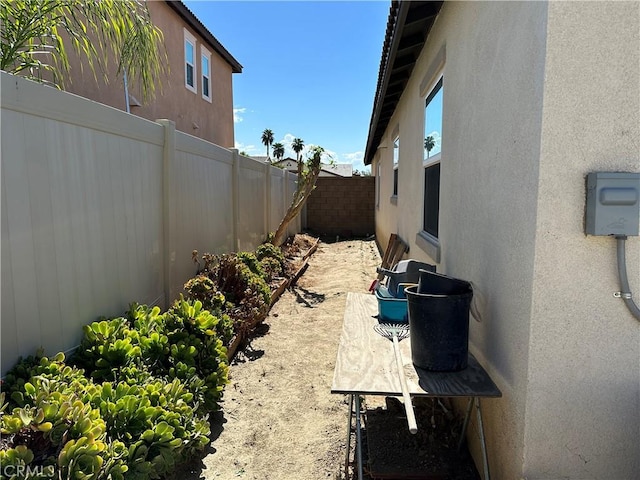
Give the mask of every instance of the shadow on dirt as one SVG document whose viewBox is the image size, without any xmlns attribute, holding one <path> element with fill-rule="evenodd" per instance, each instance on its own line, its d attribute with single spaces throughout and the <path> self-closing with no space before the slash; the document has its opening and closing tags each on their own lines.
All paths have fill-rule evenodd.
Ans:
<svg viewBox="0 0 640 480">
<path fill-rule="evenodd" d="M 306 307 L 311 308 L 320 303 L 324 302 L 325 298 L 326 298 L 325 294 L 321 294 L 314 292 L 312 292 L 304 288 L 297 286 L 295 286 L 290 289 L 296 296 L 296 301 L 302 304 Z"/>
<path fill-rule="evenodd" d="M 255 349 L 252 344 L 253 340 L 264 336 L 268 334 L 270 329 L 269 325 L 265 323 L 260 323 L 251 331 L 249 337 L 241 344 L 233 358 L 231 365 L 234 365 L 256 360 L 262 357 L 265 352 L 261 349 Z"/>
</svg>

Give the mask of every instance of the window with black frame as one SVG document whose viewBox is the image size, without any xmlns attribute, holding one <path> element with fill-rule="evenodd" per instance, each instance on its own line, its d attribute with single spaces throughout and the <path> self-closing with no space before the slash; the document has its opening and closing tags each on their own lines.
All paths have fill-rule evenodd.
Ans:
<svg viewBox="0 0 640 480">
<path fill-rule="evenodd" d="M 441 160 L 442 130 L 443 77 L 440 77 L 427 96 L 425 103 L 424 158 L 423 156 L 424 182 L 423 231 L 436 239 L 438 238 L 439 216 L 439 200 Z"/>
</svg>

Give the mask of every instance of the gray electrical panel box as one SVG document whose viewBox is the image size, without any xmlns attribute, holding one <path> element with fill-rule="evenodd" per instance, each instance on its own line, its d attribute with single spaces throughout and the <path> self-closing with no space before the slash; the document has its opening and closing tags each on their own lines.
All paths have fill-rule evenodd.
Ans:
<svg viewBox="0 0 640 480">
<path fill-rule="evenodd" d="M 585 227 L 587 235 L 618 235 L 635 236 L 640 235 L 640 173 L 598 172 L 592 172 L 587 175 L 586 223 Z"/>
</svg>

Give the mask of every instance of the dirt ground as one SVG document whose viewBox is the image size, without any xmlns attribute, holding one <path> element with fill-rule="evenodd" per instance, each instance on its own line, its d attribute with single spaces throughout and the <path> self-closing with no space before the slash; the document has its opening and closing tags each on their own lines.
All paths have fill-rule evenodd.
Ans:
<svg viewBox="0 0 640 480">
<path fill-rule="evenodd" d="M 310 258 L 308 268 L 293 287 L 283 293 L 247 347 L 237 353 L 231 365 L 230 380 L 224 393 L 223 410 L 212 417 L 212 443 L 203 457 L 181 467 L 170 480 L 233 479 L 260 480 L 341 480 L 345 478 L 344 468 L 347 437 L 348 397 L 330 393 L 347 292 L 367 292 L 381 260 L 375 240 L 351 240 L 332 243 L 320 242 L 317 250 Z M 394 455 L 385 445 L 396 443 L 406 450 L 397 434 L 398 427 L 383 423 L 379 428 L 372 422 L 382 410 L 386 412 L 390 399 L 366 397 L 366 408 L 372 410 L 370 429 L 396 434 L 395 439 L 383 440 L 378 462 L 385 462 L 384 452 Z M 479 478 L 474 475 L 468 476 L 449 475 L 410 478 Z"/>
<path fill-rule="evenodd" d="M 310 259 L 308 268 L 292 289 L 286 291 L 272 308 L 262 327 L 245 350 L 238 352 L 230 368 L 231 379 L 225 390 L 222 414 L 212 420 L 212 443 L 205 457 L 181 469 L 173 478 L 184 480 L 207 479 L 286 480 L 341 479 L 345 455 L 348 406 L 345 396 L 330 393 L 347 292 L 352 291 L 366 292 L 381 261 L 375 241 L 354 240 L 328 244 L 322 242 Z"/>
</svg>

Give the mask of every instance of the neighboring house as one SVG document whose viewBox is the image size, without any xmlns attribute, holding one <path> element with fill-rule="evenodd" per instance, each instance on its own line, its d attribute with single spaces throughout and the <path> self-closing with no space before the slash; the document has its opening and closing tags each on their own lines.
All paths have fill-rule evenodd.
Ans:
<svg viewBox="0 0 640 480">
<path fill-rule="evenodd" d="M 319 176 L 322 177 L 350 177 L 353 175 L 352 164 L 348 163 L 344 164 L 331 164 L 321 163 L 321 170 Z M 285 169 L 291 172 L 295 173 L 297 172 L 298 164 L 296 160 L 292 158 L 286 158 L 272 163 L 274 166 Z M 252 157 L 256 159 L 263 158 L 266 162 L 266 157 Z"/>
<path fill-rule="evenodd" d="M 595 171 L 640 172 L 640 3 L 630 2 L 393 2 L 391 8 L 365 156 L 376 179 L 376 233 L 383 249 L 391 233 L 396 233 L 410 245 L 409 257 L 436 264 L 439 272 L 472 281 L 483 322 L 470 321 L 470 348 L 501 389 L 503 398 L 482 400 L 492 478 L 505 480 L 598 479 L 629 480 L 640 476 L 640 323 L 614 293 L 620 290 L 616 267 L 616 243 L 612 237 L 585 236 L 586 174 Z M 631 291 L 640 299 L 640 237 L 628 237 L 627 266 Z M 480 447 L 476 429 L 467 433 L 472 453 L 477 460 Z"/>
<path fill-rule="evenodd" d="M 242 67 L 238 62 L 181 1 L 146 1 L 153 22 L 163 33 L 169 68 L 168 76 L 159 82 L 155 99 L 143 106 L 142 99 L 134 86 L 130 86 L 129 97 L 130 112 L 149 120 L 169 119 L 175 122 L 178 130 L 228 148 L 234 148 L 232 73 L 241 73 Z M 79 95 L 123 110 L 127 110 L 123 78 L 112 78 L 106 85 L 101 79 L 95 80 L 91 74 L 83 73 L 79 59 L 74 56 L 66 90 Z"/>
<path fill-rule="evenodd" d="M 263 163 L 265 163 L 269 161 L 269 157 L 265 156 L 253 156 L 249 157 L 259 161 Z"/>
</svg>

